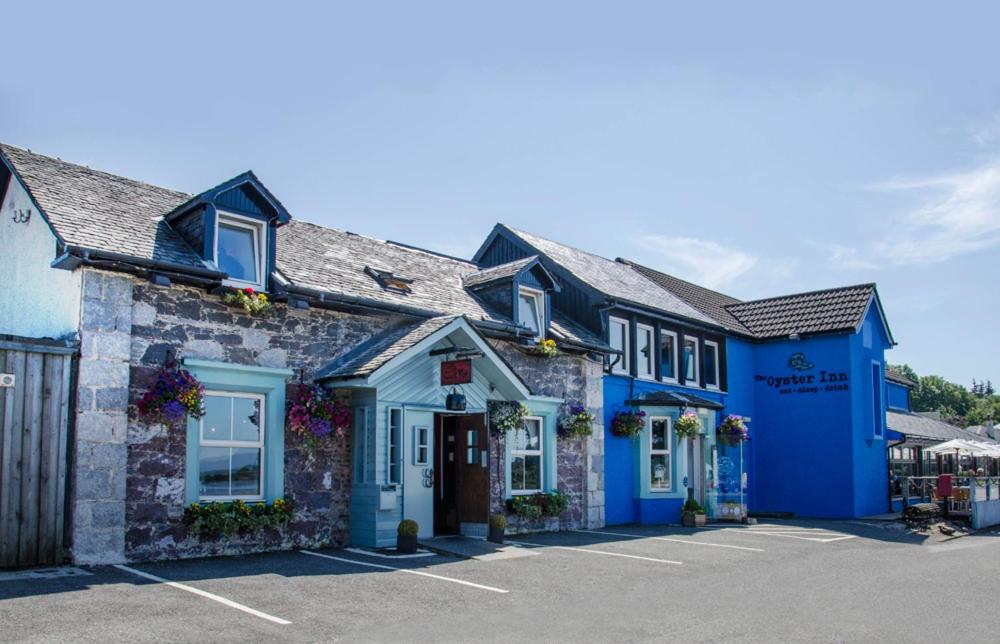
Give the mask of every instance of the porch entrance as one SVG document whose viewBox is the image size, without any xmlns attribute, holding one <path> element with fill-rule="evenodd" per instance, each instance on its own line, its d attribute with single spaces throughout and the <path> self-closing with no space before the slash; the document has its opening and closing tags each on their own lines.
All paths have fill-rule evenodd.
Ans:
<svg viewBox="0 0 1000 644">
<path fill-rule="evenodd" d="M 462 534 L 479 529 L 484 530 L 488 521 L 489 505 L 489 471 L 487 438 L 484 414 L 456 415 L 435 414 L 436 434 L 434 516 L 435 534 Z"/>
</svg>

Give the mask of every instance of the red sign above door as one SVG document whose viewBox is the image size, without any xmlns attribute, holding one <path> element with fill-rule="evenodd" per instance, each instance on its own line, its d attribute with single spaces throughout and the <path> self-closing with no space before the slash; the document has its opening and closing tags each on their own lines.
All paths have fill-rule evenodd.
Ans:
<svg viewBox="0 0 1000 644">
<path fill-rule="evenodd" d="M 472 363 L 471 359 L 464 359 L 460 360 L 445 361 L 441 363 L 441 386 L 453 385 L 472 383 Z"/>
</svg>

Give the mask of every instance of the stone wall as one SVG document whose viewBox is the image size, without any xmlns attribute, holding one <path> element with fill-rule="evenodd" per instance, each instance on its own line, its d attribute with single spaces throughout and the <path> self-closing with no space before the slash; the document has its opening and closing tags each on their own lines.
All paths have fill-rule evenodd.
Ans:
<svg viewBox="0 0 1000 644">
<path fill-rule="evenodd" d="M 534 394 L 565 399 L 567 405 L 580 405 L 590 408 L 597 418 L 592 435 L 588 437 L 567 437 L 560 434 L 557 439 L 558 489 L 568 496 L 569 508 L 558 520 L 551 519 L 527 528 L 547 530 L 604 527 L 604 493 L 603 458 L 604 450 L 602 365 L 581 355 L 565 354 L 550 358 L 526 354 L 510 343 L 493 340 L 492 344 L 529 386 Z M 493 455 L 491 471 L 491 505 L 494 512 L 502 510 L 507 494 L 505 488 L 505 451 L 502 437 L 493 437 L 490 442 Z"/>
</svg>

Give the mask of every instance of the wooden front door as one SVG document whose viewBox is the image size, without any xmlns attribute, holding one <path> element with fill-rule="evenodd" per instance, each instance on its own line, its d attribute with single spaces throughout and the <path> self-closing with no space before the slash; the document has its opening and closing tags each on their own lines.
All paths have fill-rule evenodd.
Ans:
<svg viewBox="0 0 1000 644">
<path fill-rule="evenodd" d="M 462 523 L 484 523 L 488 522 L 489 502 L 489 471 L 486 457 L 487 447 L 484 417 L 480 415 L 450 416 L 438 415 L 436 424 L 438 443 L 435 484 L 435 534 L 459 534 Z"/>
</svg>

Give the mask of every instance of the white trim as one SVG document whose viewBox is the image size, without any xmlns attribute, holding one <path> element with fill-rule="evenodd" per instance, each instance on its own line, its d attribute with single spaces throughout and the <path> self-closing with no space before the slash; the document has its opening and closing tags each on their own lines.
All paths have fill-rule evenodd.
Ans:
<svg viewBox="0 0 1000 644">
<path fill-rule="evenodd" d="M 646 380 L 655 380 L 655 362 L 659 353 L 658 347 L 656 347 L 655 328 L 647 324 L 637 323 L 636 342 L 636 347 L 637 369 L 636 374 L 638 378 Z M 647 334 L 648 340 L 647 350 L 648 354 L 648 359 L 646 363 L 649 369 L 648 373 L 642 372 L 643 361 L 640 348 L 640 338 L 643 334 Z"/>
<path fill-rule="evenodd" d="M 647 462 L 645 466 L 649 471 L 649 482 L 648 491 L 654 493 L 664 493 L 672 491 L 672 480 L 674 473 L 674 467 L 672 449 L 673 433 L 672 418 L 668 416 L 649 416 L 648 448 L 649 447 Z M 652 456 L 665 456 L 669 472 L 667 478 L 667 487 L 663 488 L 653 487 Z M 666 449 L 653 449 L 653 421 L 666 421 L 666 430 L 667 434 L 665 440 L 667 446 Z"/>
<path fill-rule="evenodd" d="M 524 421 L 538 421 L 538 449 L 516 449 L 516 440 L 511 446 L 511 462 L 509 466 L 511 469 L 511 496 L 531 494 L 543 491 L 545 487 L 545 434 L 544 436 L 545 427 L 544 418 L 541 416 L 526 416 Z M 539 488 L 522 489 L 514 488 L 512 464 L 516 456 L 528 457 L 529 456 L 537 456 L 539 460 Z M 527 437 L 527 429 L 522 430 L 511 430 L 515 433 L 518 431 L 524 431 Z"/>
<path fill-rule="evenodd" d="M 858 333 L 862 329 L 864 322 L 870 311 L 872 302 L 875 302 L 886 338 L 891 346 L 897 346 L 889 328 L 887 320 L 879 296 L 878 298 L 877 289 L 873 289 L 868 302 L 866 304 L 865 309 L 859 321 L 855 326 L 854 333 Z"/>
<path fill-rule="evenodd" d="M 413 440 L 414 449 L 413 454 L 413 466 L 425 466 L 429 464 L 430 452 L 429 454 L 430 444 L 430 440 L 431 428 L 425 425 L 413 425 L 413 431 L 414 435 Z M 420 449 L 424 449 L 424 457 L 421 461 L 420 454 Z M 419 440 L 423 431 L 423 441 Z"/>
<path fill-rule="evenodd" d="M 695 388 L 702 388 L 700 379 L 701 371 L 699 362 L 700 358 L 699 339 L 697 336 L 689 335 L 684 335 L 684 340 L 681 347 L 681 356 L 682 366 L 685 370 L 685 384 L 693 382 Z M 690 379 L 687 378 L 687 368 L 685 350 L 687 341 L 693 341 L 694 345 L 693 365 L 695 370 L 694 378 Z"/>
<path fill-rule="evenodd" d="M 536 304 L 536 323 L 538 326 L 538 334 L 534 337 L 539 338 L 545 337 L 546 333 L 545 296 L 544 291 L 523 285 L 518 285 L 518 318 L 517 323 L 521 325 L 521 314 L 520 309 L 522 304 L 520 300 L 523 293 L 535 300 Z"/>
<path fill-rule="evenodd" d="M 199 501 L 230 501 L 239 499 L 249 501 L 260 501 L 265 499 L 265 470 L 266 464 L 265 443 L 266 421 L 266 396 L 262 394 L 236 391 L 214 390 L 206 390 L 204 394 L 205 398 L 212 397 L 233 399 L 238 398 L 258 400 L 259 404 L 259 437 L 258 441 L 224 440 L 204 440 L 204 416 L 198 420 L 198 427 L 199 489 L 201 485 L 201 460 L 203 447 L 211 447 L 254 449 L 258 449 L 260 456 L 260 467 L 258 484 L 260 493 L 255 495 L 199 495 Z M 232 400 L 230 406 L 230 436 L 233 429 L 232 425 L 235 421 Z M 232 489 L 232 454 L 230 451 L 229 480 L 230 492 Z"/>
<path fill-rule="evenodd" d="M 677 384 L 679 381 L 678 375 L 679 371 L 678 350 L 679 352 L 679 340 L 677 332 L 661 328 L 659 344 L 657 348 L 657 358 L 660 362 L 661 366 L 661 381 L 668 383 Z M 662 361 L 663 339 L 667 335 L 672 336 L 672 356 L 671 354 L 673 377 L 666 377 L 662 376 Z"/>
<path fill-rule="evenodd" d="M 612 341 L 612 326 L 616 324 L 621 324 L 623 329 L 622 342 L 623 346 L 621 347 L 622 353 L 619 360 L 612 367 L 612 374 L 628 375 L 630 372 L 630 325 L 628 320 L 610 315 L 608 324 L 609 332 L 609 344 L 614 348 Z"/>
<path fill-rule="evenodd" d="M 213 252 L 213 262 L 219 267 L 218 257 L 219 239 L 219 226 L 221 222 L 237 227 L 249 229 L 253 232 L 253 238 L 257 263 L 257 270 L 258 282 L 226 278 L 221 282 L 225 285 L 239 288 L 254 287 L 260 290 L 265 290 L 265 272 L 267 264 L 267 241 L 266 236 L 267 224 L 257 219 L 232 213 L 227 211 L 217 210 L 215 220 Z"/>
<path fill-rule="evenodd" d="M 714 362 L 715 380 L 715 384 L 709 384 L 706 377 L 706 389 L 718 391 L 721 387 L 720 375 L 720 353 L 719 342 L 705 339 L 703 343 L 707 346 L 710 345 L 714 348 L 715 358 Z M 708 351 L 706 350 L 705 354 L 707 357 Z"/>
<path fill-rule="evenodd" d="M 402 457 L 404 423 L 403 408 L 398 406 L 389 406 L 386 411 L 387 415 L 386 420 L 386 435 L 387 443 L 386 456 L 387 460 L 386 465 L 386 483 L 401 485 L 402 481 L 403 460 Z M 393 412 L 398 412 L 398 418 L 396 442 L 393 442 Z M 396 469 L 396 477 L 394 480 L 391 473 L 394 465 Z M 393 447 L 395 447 L 396 454 L 396 458 L 393 460 Z"/>
</svg>

